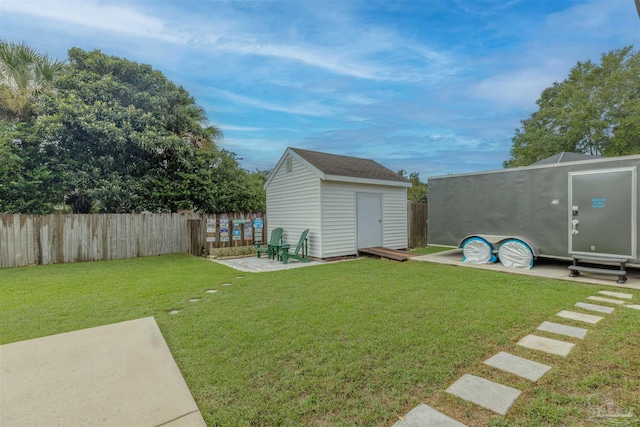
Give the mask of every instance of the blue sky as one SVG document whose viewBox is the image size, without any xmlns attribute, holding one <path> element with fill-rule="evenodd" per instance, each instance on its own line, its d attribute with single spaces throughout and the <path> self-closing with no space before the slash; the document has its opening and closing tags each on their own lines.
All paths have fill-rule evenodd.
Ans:
<svg viewBox="0 0 640 427">
<path fill-rule="evenodd" d="M 509 155 L 512 137 L 521 120 L 534 111 L 541 91 L 556 81 L 562 81 L 578 60 L 598 60 L 603 52 L 639 43 L 640 24 L 633 0 L 414 0 L 404 1 L 350 0 L 240 1 L 0 0 L 0 37 L 25 43 L 62 60 L 71 46 L 100 51 L 154 66 L 177 84 L 184 86 L 206 110 L 211 123 L 225 131 L 220 146 L 236 153 L 247 170 L 273 168 L 287 146 L 374 159 L 393 170 L 417 171 L 424 182 L 429 176 L 500 168 Z"/>
</svg>

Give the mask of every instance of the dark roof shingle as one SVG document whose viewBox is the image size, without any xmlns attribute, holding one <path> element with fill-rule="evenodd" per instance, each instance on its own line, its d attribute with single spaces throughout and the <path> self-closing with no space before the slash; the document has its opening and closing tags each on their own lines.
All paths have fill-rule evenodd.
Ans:
<svg viewBox="0 0 640 427">
<path fill-rule="evenodd" d="M 409 180 L 374 161 L 369 159 L 358 158 L 331 154 L 289 147 L 290 149 L 326 175 L 330 175 L 359 178 L 403 182 L 410 182 Z"/>
</svg>

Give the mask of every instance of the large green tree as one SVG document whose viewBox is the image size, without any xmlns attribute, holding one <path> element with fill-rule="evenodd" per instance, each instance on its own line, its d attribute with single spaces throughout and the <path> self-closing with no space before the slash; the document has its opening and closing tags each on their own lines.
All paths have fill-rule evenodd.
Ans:
<svg viewBox="0 0 640 427">
<path fill-rule="evenodd" d="M 65 70 L 62 62 L 51 58 L 22 43 L 15 43 L 5 40 L 0 40 L 0 212 L 15 212 L 48 213 L 53 209 L 50 201 L 59 188 L 59 181 L 49 168 L 50 162 L 44 157 L 37 136 L 33 133 L 34 109 L 39 99 L 53 88 L 54 79 Z"/>
<path fill-rule="evenodd" d="M 576 152 L 594 155 L 614 156 L 640 153 L 640 54 L 631 47 L 627 47 L 602 54 L 600 64 L 591 61 L 579 62 L 573 67 L 565 80 L 544 90 L 537 102 L 538 110 L 527 119 L 522 121 L 513 138 L 510 159 L 504 162 L 505 167 L 525 166 L 563 151 Z"/>
<path fill-rule="evenodd" d="M 161 73 L 150 66 L 103 54 L 99 51 L 89 52 L 73 47 L 69 52 L 69 62 L 65 72 L 56 80 L 56 91 L 44 95 L 37 109 L 36 128 L 48 157 L 58 159 L 60 168 L 54 172 L 60 175 L 65 185 L 65 200 L 78 212 L 84 213 L 93 210 L 109 212 L 124 212 L 147 209 L 154 210 L 171 210 L 177 206 L 187 209 L 196 207 L 186 197 L 185 188 L 170 192 L 170 187 L 182 184 L 167 182 L 183 170 L 191 167 L 198 150 L 215 149 L 213 140 L 221 134 L 215 127 L 207 126 L 204 112 L 186 90 L 173 84 Z M 162 204 L 155 195 L 161 193 L 165 200 Z"/>
<path fill-rule="evenodd" d="M 49 159 L 44 158 L 42 151 L 38 147 L 37 137 L 33 134 L 31 122 L 13 121 L 9 122 L 0 117 L 0 213 L 6 212 L 19 213 L 50 213 L 53 209 L 52 199 L 59 191 L 61 184 L 60 179 L 51 171 Z"/>
<path fill-rule="evenodd" d="M 204 111 L 187 91 L 171 82 L 160 72 L 147 65 L 93 51 L 71 48 L 68 61 L 52 82 L 53 91 L 39 90 L 29 103 L 29 114 L 6 117 L 0 121 L 0 212 L 46 213 L 66 203 L 76 213 L 198 210 L 209 212 L 264 210 L 265 201 L 261 175 L 249 172 L 241 168 L 234 153 L 219 149 L 215 143 L 221 136 L 220 129 L 209 125 Z"/>
</svg>

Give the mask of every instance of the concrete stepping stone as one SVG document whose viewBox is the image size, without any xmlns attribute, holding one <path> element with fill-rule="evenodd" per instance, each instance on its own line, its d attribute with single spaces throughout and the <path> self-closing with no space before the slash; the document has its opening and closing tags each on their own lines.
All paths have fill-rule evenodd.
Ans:
<svg viewBox="0 0 640 427">
<path fill-rule="evenodd" d="M 551 339 L 530 334 L 521 339 L 517 344 L 518 345 L 528 348 L 545 352 L 551 354 L 562 356 L 567 356 L 575 344 L 553 339 Z"/>
<path fill-rule="evenodd" d="M 604 318 L 599 316 L 581 313 L 570 311 L 564 310 L 556 314 L 557 316 L 568 319 L 580 321 L 592 324 L 595 324 Z"/>
<path fill-rule="evenodd" d="M 469 374 L 465 374 L 445 391 L 449 393 L 495 412 L 504 416 L 520 394 L 520 390 L 500 384 Z"/>
<path fill-rule="evenodd" d="M 400 420 L 393 424 L 392 427 L 467 427 L 467 426 L 427 405 L 423 403 L 421 403 L 409 412 Z"/>
<path fill-rule="evenodd" d="M 545 321 L 537 329 L 539 330 L 572 337 L 582 339 L 586 336 L 587 330 L 583 328 L 576 327 Z"/>
<path fill-rule="evenodd" d="M 212 294 L 218 292 L 217 290 L 213 289 L 205 291 L 205 293 L 209 293 Z"/>
<path fill-rule="evenodd" d="M 620 304 L 624 304 L 625 301 L 614 299 L 602 297 L 594 296 L 589 296 L 587 299 L 595 301 L 610 303 L 620 305 Z"/>
<path fill-rule="evenodd" d="M 514 374 L 518 376 L 535 382 L 551 369 L 551 367 L 534 361 L 516 356 L 506 352 L 499 352 L 499 353 L 486 360 L 484 363 L 495 368 Z"/>
<path fill-rule="evenodd" d="M 582 308 L 586 310 L 593 311 L 610 314 L 614 311 L 614 308 L 612 307 L 603 306 L 594 304 L 584 303 L 579 302 L 574 305 L 577 307 Z"/>
<path fill-rule="evenodd" d="M 172 310 L 168 312 L 170 313 L 168 314 L 174 315 L 180 312 L 178 311 L 180 310 Z"/>
<path fill-rule="evenodd" d="M 640 305 L 633 305 L 629 304 L 631 305 L 626 305 L 624 306 L 632 309 L 639 310 L 640 310 Z"/>
<path fill-rule="evenodd" d="M 610 296 L 619 298 L 628 299 L 632 299 L 633 295 L 632 294 L 624 293 L 609 291 L 599 291 L 598 293 L 602 295 Z"/>
<path fill-rule="evenodd" d="M 223 283 L 222 286 L 231 286 L 231 283 Z"/>
</svg>

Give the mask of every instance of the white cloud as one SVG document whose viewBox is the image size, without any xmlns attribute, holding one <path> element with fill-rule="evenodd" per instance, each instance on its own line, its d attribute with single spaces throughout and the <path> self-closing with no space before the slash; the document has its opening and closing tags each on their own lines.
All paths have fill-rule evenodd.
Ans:
<svg viewBox="0 0 640 427">
<path fill-rule="evenodd" d="M 362 95 L 361 95 L 355 93 L 347 95 L 343 98 L 345 102 L 352 104 L 361 105 L 372 105 L 376 103 L 377 101 L 376 99 Z"/>
<path fill-rule="evenodd" d="M 290 61 L 344 76 L 375 81 L 417 82 L 427 79 L 440 79 L 455 72 L 448 54 L 403 39 L 392 31 L 366 23 L 353 22 L 348 9 L 341 9 L 339 13 L 347 14 L 340 19 L 333 13 L 327 27 L 322 27 L 322 22 L 311 24 L 319 27 L 312 37 L 302 35 L 308 20 L 314 21 L 314 11 L 283 28 L 265 30 L 265 17 L 255 13 L 245 13 L 219 3 L 220 13 L 204 17 L 198 14 L 175 16 L 162 16 L 163 10 L 143 11 L 150 5 L 143 3 L 138 6 L 89 0 L 42 1 L 2 0 L 0 7 L 3 13 L 20 14 L 48 19 L 65 25 L 78 26 L 104 32 L 143 37 L 198 48 L 244 56 L 256 56 Z M 327 15 L 320 15 L 321 19 L 327 19 Z"/>
<path fill-rule="evenodd" d="M 146 37 L 174 43 L 185 43 L 188 38 L 183 35 L 170 31 L 162 20 L 145 14 L 128 7 L 101 3 L 94 1 L 67 1 L 63 2 L 43 1 L 3 0 L 0 5 L 3 13 L 8 13 L 32 16 L 53 20 L 70 25 L 82 26 L 105 31 L 129 35 Z"/>
<path fill-rule="evenodd" d="M 290 141 L 281 140 L 277 142 L 270 139 L 254 138 L 256 139 L 244 138 L 225 138 L 221 145 L 225 149 L 234 153 L 240 158 L 242 166 L 250 170 L 259 169 L 269 169 L 273 167 L 287 147 L 293 145 Z"/>
<path fill-rule="evenodd" d="M 222 124 L 216 125 L 224 131 L 228 131 L 249 132 L 255 132 L 264 131 L 267 129 L 258 127 L 241 126 Z"/>
<path fill-rule="evenodd" d="M 511 7 L 519 3 L 522 0 L 512 0 L 508 1 L 502 0 L 456 0 L 455 5 L 462 10 L 471 14 L 483 16 L 489 15 Z"/>
<path fill-rule="evenodd" d="M 596 36 L 595 38 L 606 38 L 614 34 L 627 35 L 632 34 L 636 39 L 637 35 L 637 13 L 633 0 L 591 0 L 589 1 L 579 2 L 573 7 L 549 15 L 543 26 L 558 33 L 568 34 L 575 33 L 579 36 Z M 620 25 L 612 25 L 613 21 Z"/>
<path fill-rule="evenodd" d="M 527 69 L 517 70 L 509 73 L 500 74 L 481 81 L 471 88 L 470 94 L 475 97 L 491 101 L 496 104 L 504 108 L 518 108 L 529 110 L 535 107 L 535 102 L 545 88 L 550 86 L 554 81 L 554 76 L 549 75 L 544 69 L 533 69 Z"/>
<path fill-rule="evenodd" d="M 342 55 L 329 51 L 323 51 L 316 47 L 297 46 L 284 44 L 263 43 L 246 39 L 224 40 L 217 39 L 210 44 L 213 49 L 246 55 L 253 55 L 284 59 L 299 62 L 307 65 L 324 69 L 334 73 L 363 79 L 382 80 L 387 80 L 386 73 L 378 66 L 355 62 L 345 59 Z"/>
<path fill-rule="evenodd" d="M 637 15 L 632 1 L 612 0 L 592 0 L 576 4 L 571 7 L 549 15 L 532 32 L 533 36 L 528 43 L 516 45 L 511 53 L 497 52 L 497 56 L 484 59 L 498 63 L 503 71 L 481 80 L 470 86 L 469 94 L 473 97 L 489 101 L 503 108 L 516 108 L 530 111 L 535 108 L 535 102 L 540 96 L 543 90 L 555 82 L 564 80 L 568 75 L 570 70 L 579 61 L 592 60 L 599 63 L 601 54 L 609 50 L 623 47 L 619 40 L 628 39 L 631 45 L 637 37 Z M 614 21 L 621 25 L 610 25 Z"/>
<path fill-rule="evenodd" d="M 192 34 L 192 39 L 200 48 L 248 57 L 252 56 L 287 61 L 330 72 L 340 76 L 346 76 L 364 80 L 398 82 L 420 82 L 428 79 L 439 80 L 456 73 L 455 61 L 449 52 L 440 51 L 424 43 L 404 38 L 396 28 L 378 25 L 370 22 L 364 22 L 347 6 L 333 8 L 328 12 L 326 7 L 317 8 L 311 3 L 297 2 L 275 4 L 284 6 L 272 14 L 288 16 L 284 25 L 275 28 L 268 24 L 271 15 L 269 10 L 263 14 L 256 12 L 249 14 L 233 9 L 214 17 L 193 17 L 192 27 L 198 29 L 197 34 Z"/>
<path fill-rule="evenodd" d="M 273 42 L 264 42 L 247 39 L 212 38 L 208 43 L 211 49 L 238 54 L 261 56 L 289 60 L 328 71 L 340 75 L 370 80 L 404 82 L 416 82 L 428 79 L 441 79 L 448 75 L 454 74 L 457 70 L 449 66 L 451 60 L 445 55 L 417 45 L 412 53 L 411 47 L 399 42 L 396 48 L 395 56 L 407 56 L 400 59 L 399 64 L 392 65 L 386 64 L 384 60 L 372 60 L 366 58 L 372 56 L 379 56 L 383 58 L 392 53 L 374 49 L 374 44 L 368 46 L 367 50 L 360 50 L 356 47 L 345 45 L 328 48 L 303 43 L 296 45 Z"/>
<path fill-rule="evenodd" d="M 331 107 L 311 102 L 283 105 L 252 98 L 225 90 L 213 89 L 211 91 L 215 94 L 231 101 L 259 109 L 288 113 L 320 117 L 333 117 L 340 113 L 338 109 Z"/>
</svg>

